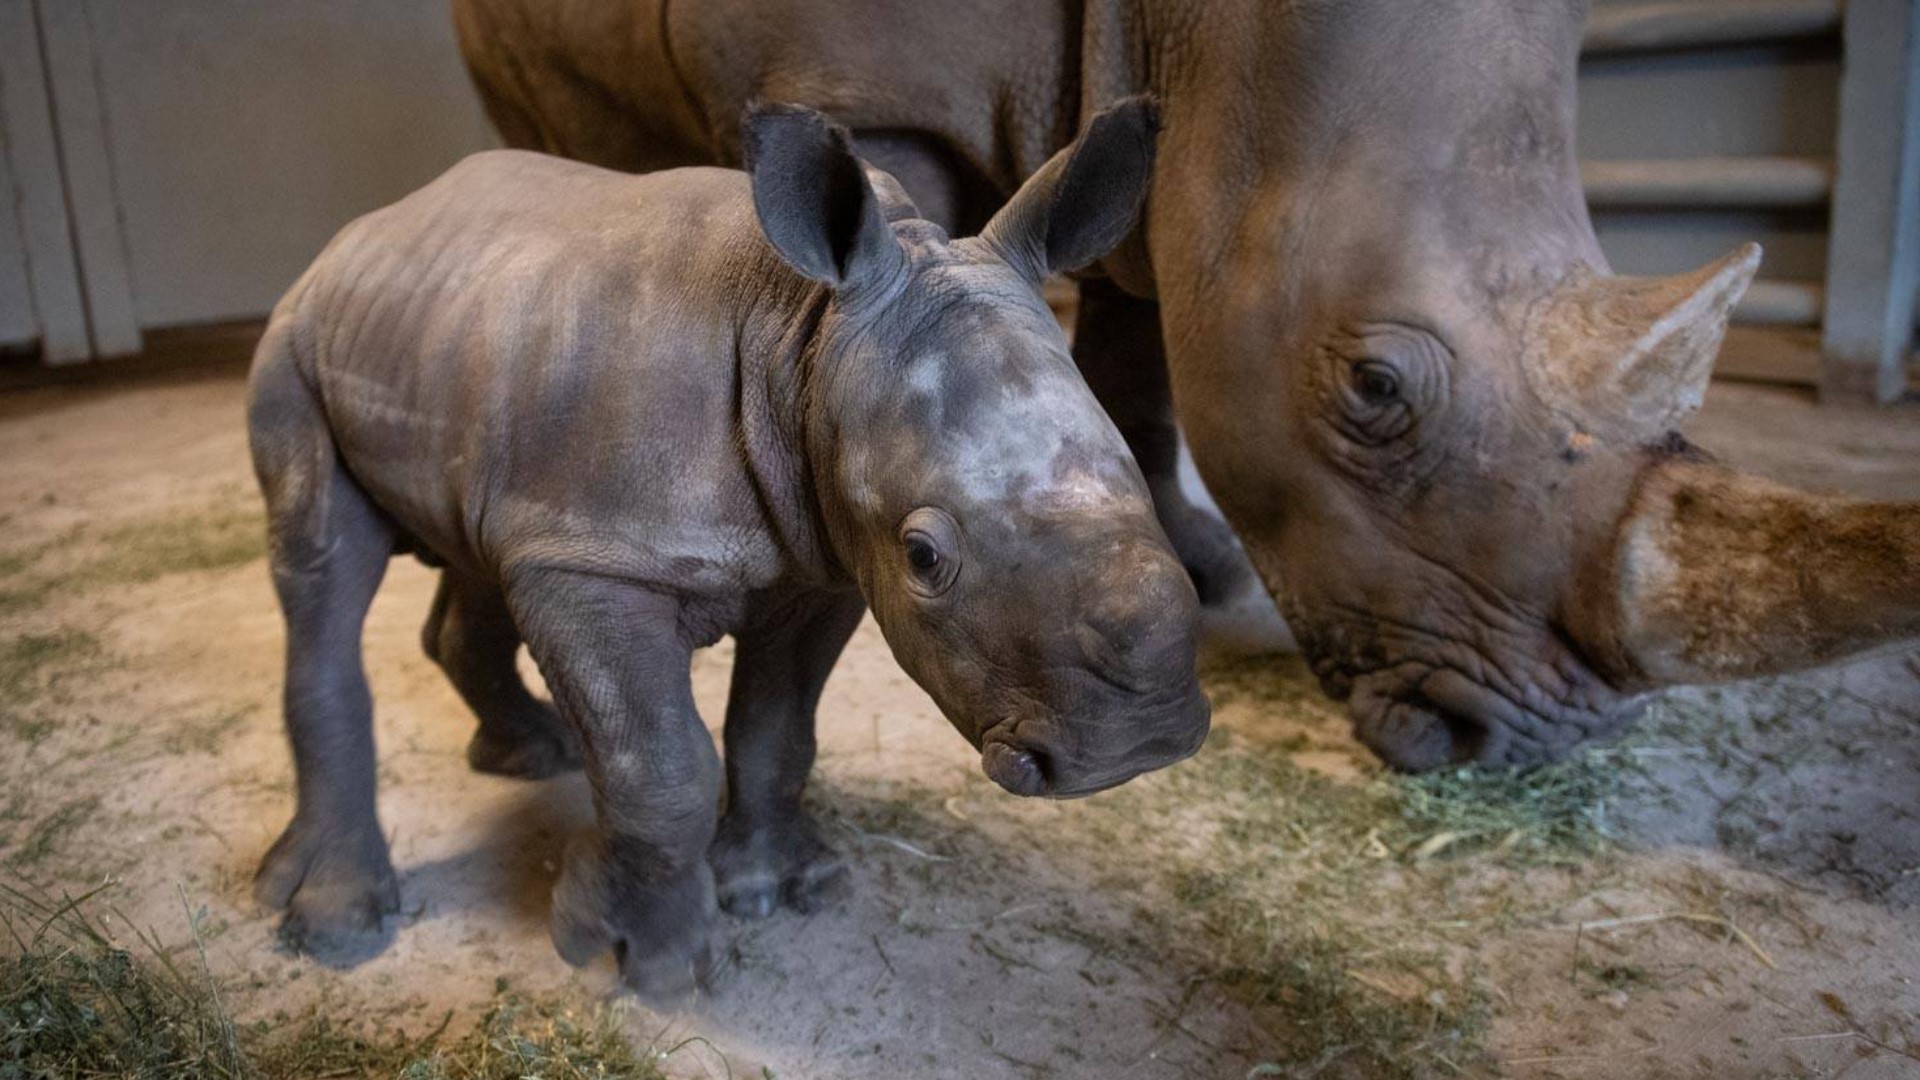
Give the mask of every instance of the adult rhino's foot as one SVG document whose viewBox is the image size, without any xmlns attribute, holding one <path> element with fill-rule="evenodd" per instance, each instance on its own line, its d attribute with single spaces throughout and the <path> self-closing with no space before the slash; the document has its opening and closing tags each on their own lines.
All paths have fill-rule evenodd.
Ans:
<svg viewBox="0 0 1920 1080">
<path fill-rule="evenodd" d="M 399 911 L 399 890 L 384 838 L 373 821 L 361 826 L 319 822 L 306 823 L 296 818 L 264 857 L 255 878 L 254 895 L 265 906 L 285 913 L 279 933 L 286 946 L 331 965 L 352 966 L 382 952 L 393 936 L 384 918 Z"/>
<path fill-rule="evenodd" d="M 749 820 L 745 815 L 729 814 L 723 820 L 709 854 L 721 907 L 732 915 L 745 918 L 766 918 L 782 903 L 802 913 L 816 912 L 843 898 L 850 888 L 850 872 L 844 859 L 820 838 L 817 826 L 805 812 L 796 812 L 777 821 Z"/>
<path fill-rule="evenodd" d="M 543 716 L 526 718 L 511 725 L 482 725 L 468 745 L 467 756 L 471 768 L 480 773 L 532 780 L 544 779 L 579 769 L 582 761 L 579 741 L 551 709 L 542 706 Z"/>
<path fill-rule="evenodd" d="M 646 881 L 641 867 L 609 854 L 609 845 L 595 831 L 570 846 L 559 881 L 554 886 L 550 931 L 556 949 L 569 964 L 582 966 L 611 950 L 624 983 L 648 1004 L 667 1008 L 682 1005 L 704 986 L 713 966 L 710 939 L 715 913 L 712 871 L 698 859 L 688 872 L 664 881 Z"/>
</svg>

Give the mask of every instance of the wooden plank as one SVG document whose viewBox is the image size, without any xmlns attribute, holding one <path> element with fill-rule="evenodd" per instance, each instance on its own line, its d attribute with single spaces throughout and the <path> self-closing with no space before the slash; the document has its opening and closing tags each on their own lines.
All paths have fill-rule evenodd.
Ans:
<svg viewBox="0 0 1920 1080">
<path fill-rule="evenodd" d="M 1822 158 L 1756 157 L 1750 158 L 1695 158 L 1691 159 L 1589 161 L 1581 162 L 1581 176 L 1589 202 L 1597 208 L 1693 208 L 1698 207 L 1795 208 L 1825 206 L 1832 189 L 1832 163 Z"/>
<path fill-rule="evenodd" d="M 1829 256 L 1823 344 L 1828 357 L 1821 383 L 1823 398 L 1891 403 L 1905 392 L 1907 352 L 1913 337 L 1916 291 L 1920 289 L 1920 47 L 1920 0 L 1853 0 L 1847 11 L 1835 189 Z"/>
<path fill-rule="evenodd" d="M 25 262 L 25 276 L 44 360 L 52 364 L 86 360 L 91 354 L 85 306 L 70 227 L 32 0 L 0 0 L 0 144 L 11 179 L 19 242 Z"/>
<path fill-rule="evenodd" d="M 109 146 L 107 121 L 103 111 L 85 0 L 33 0 L 42 35 L 67 201 L 87 304 L 89 328 L 96 358 L 129 355 L 140 351 L 141 339 L 134 312 L 133 288 L 122 238 Z"/>
<path fill-rule="evenodd" d="M 1714 378 L 1811 387 L 1818 385 L 1823 358 L 1818 331 L 1795 328 L 1736 326 L 1729 330 L 1715 367 Z"/>
<path fill-rule="evenodd" d="M 1696 0 L 1649 0 L 1642 2 L 1595 5 L 1589 16 L 1583 47 L 1588 55 L 1736 45 L 1829 35 L 1841 28 L 1842 0 L 1746 0 L 1715 2 Z"/>
</svg>

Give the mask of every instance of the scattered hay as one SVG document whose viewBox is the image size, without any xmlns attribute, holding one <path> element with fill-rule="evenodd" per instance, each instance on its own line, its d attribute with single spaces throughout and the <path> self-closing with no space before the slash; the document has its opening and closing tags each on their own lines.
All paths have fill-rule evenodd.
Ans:
<svg viewBox="0 0 1920 1080">
<path fill-rule="evenodd" d="M 223 506 L 197 512 L 158 517 L 122 526 L 104 534 L 101 539 L 106 551 L 89 561 L 76 576 L 82 584 L 135 584 L 148 582 L 169 574 L 226 570 L 252 562 L 266 554 L 266 537 L 263 511 L 255 504 L 242 507 Z"/>
<path fill-rule="evenodd" d="M 109 586 L 147 583 L 170 574 L 227 570 L 254 561 L 266 553 L 264 513 L 256 503 L 237 506 L 224 503 L 208 508 L 165 514 L 130 522 L 89 538 L 85 527 L 77 527 L 51 539 L 26 547 L 0 552 L 0 616 L 37 610 L 63 591 L 75 592 Z"/>
<path fill-rule="evenodd" d="M 30 745 L 44 740 L 53 731 L 53 721 L 38 708 L 46 697 L 56 692 L 58 682 L 104 653 L 97 637 L 82 630 L 64 628 L 45 632 L 31 631 L 15 635 L 0 642 L 0 731 Z"/>
<path fill-rule="evenodd" d="M 0 959 L 0 1075 L 37 1078 L 74 1076 L 251 1078 L 232 1024 L 220 1008 L 209 982 L 188 977 L 164 951 L 150 950 L 147 960 L 112 940 L 86 910 L 104 888 L 55 905 L 8 886 L 0 886 L 0 920 L 17 952 Z"/>
<path fill-rule="evenodd" d="M 57 904 L 0 883 L 0 923 L 14 952 L 0 958 L 0 1076 L 21 1078 L 103 1076 L 159 1080 L 183 1076 L 224 1080 L 286 1080 L 332 1077 L 388 1077 L 415 1080 L 660 1080 L 662 1052 L 636 1048 L 624 1037 L 612 1009 L 530 999 L 499 981 L 494 999 L 471 1030 L 449 1039 L 450 1016 L 420 1038 L 395 1030 L 338 1023 L 317 1012 L 294 1024 L 285 1017 L 241 1027 L 229 1016 L 206 964 L 198 920 L 188 913 L 199 963 L 188 969 L 149 935 L 132 950 L 111 937 L 92 912 L 107 886 Z"/>
<path fill-rule="evenodd" d="M 38 865 L 57 850 L 66 836 L 89 821 L 98 810 L 101 800 L 96 794 L 78 797 L 63 803 L 33 826 L 18 846 L 7 855 L 5 864 L 9 869 L 22 870 Z"/>
<path fill-rule="evenodd" d="M 1301 761 L 1347 750 L 1344 717 L 1317 692 L 1303 665 L 1287 660 L 1211 665 L 1205 676 L 1220 719 L 1207 751 L 1191 762 L 1115 793 L 1111 801 L 1133 834 L 1112 841 L 1126 851 L 1153 844 L 1163 885 L 1178 904 L 1142 914 L 1165 940 L 1190 953 L 1206 981 L 1263 1015 L 1265 1075 L 1446 1076 L 1494 1072 L 1486 1050 L 1493 1012 L 1491 995 L 1477 968 L 1475 938 L 1520 915 L 1519 906 L 1550 908 L 1551 881 L 1523 890 L 1518 884 L 1536 869 L 1578 868 L 1608 859 L 1619 841 L 1614 810 L 1633 780 L 1632 755 L 1621 750 L 1586 753 L 1569 762 L 1527 771 L 1456 770 L 1420 777 L 1394 775 L 1356 754 L 1353 775 L 1330 775 Z"/>
</svg>

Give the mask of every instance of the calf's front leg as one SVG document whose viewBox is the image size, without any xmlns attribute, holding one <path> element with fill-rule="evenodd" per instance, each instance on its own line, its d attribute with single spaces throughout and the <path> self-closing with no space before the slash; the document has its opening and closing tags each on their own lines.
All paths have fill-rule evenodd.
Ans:
<svg viewBox="0 0 1920 1080">
<path fill-rule="evenodd" d="M 690 687 L 691 646 L 679 631 L 680 603 L 672 596 L 608 578 L 543 569 L 517 575 L 506 585 L 509 604 L 562 714 L 579 734 L 596 810 L 596 825 L 570 844 L 552 897 L 551 936 L 564 959 L 579 966 L 610 947 L 626 983 L 645 997 L 672 1001 L 698 988 L 711 966 L 709 939 L 716 911 L 713 875 L 705 856 L 716 831 L 720 768 L 711 738 L 697 714 Z"/>
<path fill-rule="evenodd" d="M 721 904 L 732 914 L 752 918 L 767 916 L 782 902 L 802 912 L 814 911 L 841 893 L 847 882 L 847 865 L 820 837 L 818 828 L 801 803 L 815 755 L 815 713 L 825 682 L 865 610 L 858 592 L 804 597 L 783 605 L 739 634 L 724 729 L 728 805 L 710 854 Z"/>
</svg>

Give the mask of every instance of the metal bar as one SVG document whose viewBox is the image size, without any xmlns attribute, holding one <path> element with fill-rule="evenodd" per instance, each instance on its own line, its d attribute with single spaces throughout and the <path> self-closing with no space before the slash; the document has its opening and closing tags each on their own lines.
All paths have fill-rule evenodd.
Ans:
<svg viewBox="0 0 1920 1080">
<path fill-rule="evenodd" d="M 1589 16 L 1584 43 L 1588 55 L 1736 45 L 1830 35 L 1839 30 L 1842 22 L 1842 0 L 1745 0 L 1707 3 L 1700 0 L 1648 0 L 1644 2 L 1595 5 Z"/>
<path fill-rule="evenodd" d="M 1759 157 L 1661 160 L 1582 161 L 1581 175 L 1590 205 L 1601 208 L 1681 208 L 1704 207 L 1776 208 L 1818 207 L 1826 204 L 1832 191 L 1833 169 L 1831 161 L 1815 158 L 1764 158 Z"/>
<path fill-rule="evenodd" d="M 1849 6 L 1844 41 L 1836 179 L 1829 251 L 1823 345 L 1828 358 L 1822 376 L 1822 399 L 1892 402 L 1906 391 L 1905 360 L 1913 335 L 1916 293 L 1920 286 L 1920 62 L 1920 0 L 1855 0 Z"/>
<path fill-rule="evenodd" d="M 91 354 L 84 301 L 62 183 L 57 146 L 31 0 L 0 0 L 0 127 L 11 176 L 20 245 L 25 255 L 27 281 L 43 359 L 49 363 L 67 363 L 86 360 Z"/>
<path fill-rule="evenodd" d="M 1734 312 L 1734 321 L 1742 325 L 1765 326 L 1819 327 L 1826 300 L 1824 287 L 1818 283 L 1780 280 L 1753 282 Z"/>
</svg>

